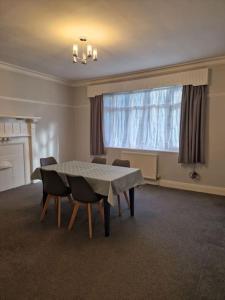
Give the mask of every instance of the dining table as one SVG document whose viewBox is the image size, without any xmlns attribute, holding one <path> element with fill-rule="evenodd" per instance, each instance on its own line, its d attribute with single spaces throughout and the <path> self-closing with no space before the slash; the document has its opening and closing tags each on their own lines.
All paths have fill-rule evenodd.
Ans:
<svg viewBox="0 0 225 300">
<path fill-rule="evenodd" d="M 134 215 L 134 202 L 135 198 L 134 191 L 135 187 L 143 184 L 144 180 L 140 169 L 136 168 L 131 168 L 108 165 L 109 164 L 99 164 L 80 161 L 73 160 L 60 163 L 43 167 L 42 168 L 46 170 L 55 170 L 62 178 L 66 182 L 66 175 L 75 176 L 81 176 L 85 178 L 92 188 L 95 193 L 102 195 L 104 206 L 104 223 L 105 235 L 107 238 L 110 234 L 110 208 L 115 205 L 116 196 L 121 193 L 125 191 L 129 191 L 130 207 L 130 216 L 133 217 Z M 31 175 L 31 180 L 41 180 L 41 175 L 40 168 L 36 168 Z M 43 193 L 43 204 L 48 196 Z"/>
</svg>

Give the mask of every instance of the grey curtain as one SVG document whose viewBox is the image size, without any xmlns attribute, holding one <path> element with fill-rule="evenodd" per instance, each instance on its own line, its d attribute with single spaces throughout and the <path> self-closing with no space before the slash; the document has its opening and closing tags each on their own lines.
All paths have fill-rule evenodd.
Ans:
<svg viewBox="0 0 225 300">
<path fill-rule="evenodd" d="M 103 130 L 103 95 L 100 95 L 90 98 L 91 111 L 90 122 L 90 154 L 93 155 L 100 155 L 104 154 Z"/>
<path fill-rule="evenodd" d="M 206 118 L 207 94 L 207 86 L 196 86 L 188 85 L 183 87 L 182 96 L 181 111 L 180 130 L 179 153 L 178 163 L 188 164 L 205 163 L 205 140 Z"/>
</svg>

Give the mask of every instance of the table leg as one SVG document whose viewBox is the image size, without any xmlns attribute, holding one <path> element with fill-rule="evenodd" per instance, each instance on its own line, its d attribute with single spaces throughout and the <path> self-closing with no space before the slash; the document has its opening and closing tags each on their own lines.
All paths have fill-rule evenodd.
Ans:
<svg viewBox="0 0 225 300">
<path fill-rule="evenodd" d="M 106 197 L 104 197 L 104 223 L 105 233 L 105 237 L 108 237 L 110 234 L 110 204 L 108 202 L 108 198 Z"/>
<path fill-rule="evenodd" d="M 130 214 L 133 218 L 134 214 L 134 188 L 130 188 L 132 189 L 129 189 L 129 193 L 130 203 Z"/>
</svg>

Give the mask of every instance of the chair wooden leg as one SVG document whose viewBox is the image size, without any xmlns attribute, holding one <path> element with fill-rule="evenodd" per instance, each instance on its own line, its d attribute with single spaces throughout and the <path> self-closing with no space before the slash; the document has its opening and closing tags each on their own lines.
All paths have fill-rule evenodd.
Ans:
<svg viewBox="0 0 225 300">
<path fill-rule="evenodd" d="M 130 208 L 130 202 L 126 191 L 125 190 L 124 195 L 128 205 L 128 208 Z"/>
<path fill-rule="evenodd" d="M 92 207 L 90 203 L 88 203 L 88 215 L 89 229 L 89 238 L 92 239 Z"/>
<path fill-rule="evenodd" d="M 61 197 L 58 197 L 57 200 L 58 211 L 57 212 L 57 220 L 58 228 L 62 227 L 61 226 Z"/>
<path fill-rule="evenodd" d="M 68 227 L 68 230 L 71 230 L 75 221 L 76 217 L 80 204 L 79 203 L 75 203 L 77 204 L 74 204 L 74 206 L 71 216 Z"/>
<path fill-rule="evenodd" d="M 104 225 L 104 209 L 101 202 L 99 202 L 97 203 L 100 216 L 101 219 Z"/>
<path fill-rule="evenodd" d="M 49 204 L 50 199 L 50 195 L 48 195 L 43 208 L 41 213 L 40 220 L 41 221 L 43 221 L 44 218 Z"/>
<path fill-rule="evenodd" d="M 121 208 L 120 199 L 120 195 L 117 195 L 118 202 L 118 206 L 119 216 L 121 216 Z"/>
</svg>

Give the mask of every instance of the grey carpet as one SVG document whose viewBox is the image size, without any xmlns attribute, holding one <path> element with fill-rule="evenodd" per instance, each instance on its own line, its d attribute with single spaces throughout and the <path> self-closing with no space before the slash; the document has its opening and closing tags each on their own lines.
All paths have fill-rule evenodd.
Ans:
<svg viewBox="0 0 225 300">
<path fill-rule="evenodd" d="M 85 209 L 81 210 L 78 214 L 78 219 L 74 229 L 69 233 L 66 227 L 70 214 L 70 207 L 66 199 L 63 204 L 62 215 L 63 227 L 57 230 L 53 204 L 49 211 L 42 225 L 39 221 L 41 188 L 40 184 L 26 186 L 0 193 L 0 299 L 121 299 L 172 299 L 225 299 L 225 199 L 222 197 L 150 186 L 143 186 L 136 191 L 136 203 L 135 218 L 130 218 L 126 203 L 122 200 L 123 210 L 122 218 L 117 217 L 117 209 L 113 209 L 111 221 L 112 236 L 106 239 L 103 235 L 103 227 L 96 211 L 95 215 L 94 238 L 90 241 L 88 237 L 88 227 Z"/>
</svg>

